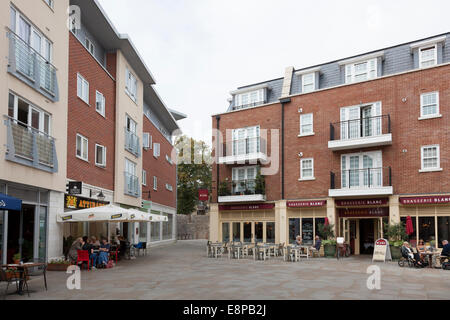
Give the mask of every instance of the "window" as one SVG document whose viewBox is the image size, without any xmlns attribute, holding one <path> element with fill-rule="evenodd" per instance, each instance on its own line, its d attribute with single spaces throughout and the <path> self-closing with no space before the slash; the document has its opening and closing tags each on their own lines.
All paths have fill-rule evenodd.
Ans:
<svg viewBox="0 0 450 320">
<path fill-rule="evenodd" d="M 166 184 L 166 188 L 167 190 L 172 192 L 173 190 L 173 189 L 172 185 L 168 184 Z"/>
<path fill-rule="evenodd" d="M 89 82 L 87 82 L 79 73 L 77 76 L 77 93 L 78 97 L 88 104 L 89 104 Z"/>
<path fill-rule="evenodd" d="M 421 95 L 421 115 L 420 113 L 421 118 L 431 118 L 440 116 L 439 111 L 439 93 L 437 92 L 433 92 L 431 93 L 426 93 Z"/>
<path fill-rule="evenodd" d="M 154 143 L 154 147 L 153 152 L 154 157 L 158 158 L 160 155 L 160 144 L 158 143 Z"/>
<path fill-rule="evenodd" d="M 377 58 L 371 60 L 350 64 L 345 65 L 345 80 L 347 84 L 362 81 L 373 79 L 377 78 L 377 64 L 378 66 Z"/>
<path fill-rule="evenodd" d="M 256 179 L 258 172 L 258 166 L 251 166 L 249 167 L 243 167 L 233 168 L 232 173 L 233 187 L 232 191 L 233 195 L 239 195 L 248 191 L 253 193 L 256 189 Z"/>
<path fill-rule="evenodd" d="M 158 180 L 156 176 L 154 176 L 153 179 L 153 188 L 156 192 L 158 188 Z"/>
<path fill-rule="evenodd" d="M 302 93 L 306 93 L 311 92 L 315 90 L 315 73 L 311 73 L 307 74 L 304 74 L 302 77 Z"/>
<path fill-rule="evenodd" d="M 136 163 L 133 162 L 126 158 L 125 161 L 125 172 L 130 175 L 132 176 L 136 176 L 136 170 L 137 166 Z"/>
<path fill-rule="evenodd" d="M 132 100 L 136 102 L 137 100 L 137 80 L 135 76 L 130 72 L 128 68 L 126 70 L 126 93 L 130 96 Z"/>
<path fill-rule="evenodd" d="M 54 8 L 54 0 L 44 0 L 47 5 L 51 8 Z"/>
<path fill-rule="evenodd" d="M 102 167 L 106 167 L 106 147 L 96 144 L 95 149 L 96 147 L 96 155 L 95 164 L 98 166 Z"/>
<path fill-rule="evenodd" d="M 432 66 L 437 65 L 437 46 L 435 45 L 431 47 L 420 48 L 419 51 L 419 64 L 420 68 L 423 68 Z"/>
<path fill-rule="evenodd" d="M 233 130 L 233 156 L 251 154 L 260 152 L 261 148 L 260 143 L 261 143 L 260 138 L 260 126 L 243 128 Z"/>
<path fill-rule="evenodd" d="M 28 125 L 37 130 L 46 133 L 44 134 L 50 135 L 51 131 L 51 115 L 47 113 L 39 108 L 35 106 L 30 104 L 21 98 L 9 92 L 8 111 L 8 116 L 25 124 Z"/>
<path fill-rule="evenodd" d="M 137 133 L 137 123 L 131 118 L 127 115 L 126 118 L 126 128 L 128 132 L 135 134 Z"/>
<path fill-rule="evenodd" d="M 313 113 L 309 114 L 300 115 L 300 136 L 312 135 L 314 134 L 313 129 Z"/>
<path fill-rule="evenodd" d="M 148 133 L 143 133 L 143 148 L 146 149 L 152 149 L 152 136 Z"/>
<path fill-rule="evenodd" d="M 259 89 L 261 90 L 256 90 L 249 92 L 238 94 L 235 97 L 235 107 L 239 107 L 254 106 L 265 103 L 265 89 Z"/>
<path fill-rule="evenodd" d="M 147 173 L 144 169 L 142 172 L 142 182 L 143 186 L 147 186 Z"/>
<path fill-rule="evenodd" d="M 104 117 L 105 117 L 105 98 L 103 94 L 97 91 L 96 92 L 96 111 Z"/>
<path fill-rule="evenodd" d="M 166 154 L 166 159 L 169 164 L 172 165 L 173 163 L 171 158 L 167 155 Z"/>
<path fill-rule="evenodd" d="M 93 55 L 94 55 L 95 51 L 95 47 L 93 43 L 87 38 L 85 38 L 85 46 L 88 51 Z"/>
<path fill-rule="evenodd" d="M 353 139 L 358 139 L 362 137 L 378 136 L 383 133 L 382 112 L 382 103 L 379 102 L 371 104 L 340 108 L 340 140 Z"/>
<path fill-rule="evenodd" d="M 441 170 L 440 167 L 440 148 L 437 144 L 433 146 L 425 146 L 421 148 L 422 168 L 421 172 L 422 171 L 434 171 Z"/>
<path fill-rule="evenodd" d="M 315 179 L 314 176 L 314 161 L 311 157 L 310 159 L 301 159 L 300 166 L 301 164 L 300 175 L 300 180 L 311 180 Z"/>
<path fill-rule="evenodd" d="M 83 136 L 79 134 L 77 134 L 76 139 L 76 156 L 81 159 L 85 161 L 88 161 L 88 139 Z"/>
<path fill-rule="evenodd" d="M 384 173 L 382 159 L 382 151 L 373 151 L 369 152 L 350 154 L 341 155 L 341 188 L 358 188 L 379 187 L 383 187 L 383 177 Z"/>
</svg>

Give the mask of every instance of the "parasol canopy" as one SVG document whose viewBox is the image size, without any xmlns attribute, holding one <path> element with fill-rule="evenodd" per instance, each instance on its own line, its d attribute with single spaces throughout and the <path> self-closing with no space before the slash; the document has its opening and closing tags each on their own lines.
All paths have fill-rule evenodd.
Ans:
<svg viewBox="0 0 450 320">
<path fill-rule="evenodd" d="M 408 216 L 406 219 L 406 232 L 409 236 L 413 234 L 414 232 L 413 224 L 412 221 L 411 216 Z"/>
</svg>

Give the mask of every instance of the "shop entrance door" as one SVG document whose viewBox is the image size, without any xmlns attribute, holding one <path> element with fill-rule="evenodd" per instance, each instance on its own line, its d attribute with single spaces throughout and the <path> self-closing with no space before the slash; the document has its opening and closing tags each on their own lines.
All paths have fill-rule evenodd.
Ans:
<svg viewBox="0 0 450 320">
<path fill-rule="evenodd" d="M 35 206 L 23 204 L 21 212 L 16 212 L 10 211 L 8 215 L 8 236 L 7 249 L 7 263 L 13 263 L 13 256 L 19 253 L 22 260 L 26 262 L 32 260 L 34 257 L 34 248 L 35 212 Z"/>
<path fill-rule="evenodd" d="M 370 255 L 373 254 L 374 248 L 375 237 L 376 227 L 376 223 L 377 223 L 376 219 L 360 219 L 359 223 L 360 237 L 360 254 L 366 255 Z"/>
</svg>

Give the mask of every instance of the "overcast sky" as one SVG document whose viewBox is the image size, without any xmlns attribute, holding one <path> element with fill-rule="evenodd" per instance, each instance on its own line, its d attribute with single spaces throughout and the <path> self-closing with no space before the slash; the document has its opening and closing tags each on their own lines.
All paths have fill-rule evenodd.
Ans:
<svg viewBox="0 0 450 320">
<path fill-rule="evenodd" d="M 240 86 L 282 77 L 286 66 L 302 68 L 450 31 L 450 0 L 381 0 L 376 1 L 352 0 L 323 0 L 317 1 L 281 0 L 99 0 L 119 32 L 129 35 L 156 79 L 156 89 L 168 107 L 178 110 L 188 115 L 188 119 L 179 123 L 184 133 L 211 144 L 211 115 L 227 111 L 229 92 Z"/>
</svg>

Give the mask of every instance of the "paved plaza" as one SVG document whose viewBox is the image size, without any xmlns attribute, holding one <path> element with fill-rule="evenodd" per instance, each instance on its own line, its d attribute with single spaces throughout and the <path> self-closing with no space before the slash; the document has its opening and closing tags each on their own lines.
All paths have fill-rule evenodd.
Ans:
<svg viewBox="0 0 450 320">
<path fill-rule="evenodd" d="M 63 272 L 48 272 L 49 291 L 44 292 L 42 278 L 33 279 L 29 284 L 33 299 L 68 299 L 72 300 L 111 299 L 223 300 L 274 299 L 408 299 L 450 299 L 450 271 L 430 269 L 417 269 L 401 268 L 395 263 L 377 263 L 382 273 L 381 290 L 368 291 L 366 284 L 368 278 L 367 269 L 372 264 L 370 257 L 353 257 L 343 260 L 316 258 L 295 263 L 274 259 L 267 261 L 253 261 L 252 259 L 230 260 L 226 257 L 217 259 L 206 258 L 206 241 L 181 241 L 171 246 L 150 249 L 148 256 L 129 261 L 120 261 L 115 268 L 106 270 L 82 271 L 81 290 L 68 290 L 66 286 L 67 274 Z M 26 296 L 8 295 L 7 300 L 30 299 Z M 2 295 L 5 287 L 3 283 L 0 288 Z"/>
</svg>

